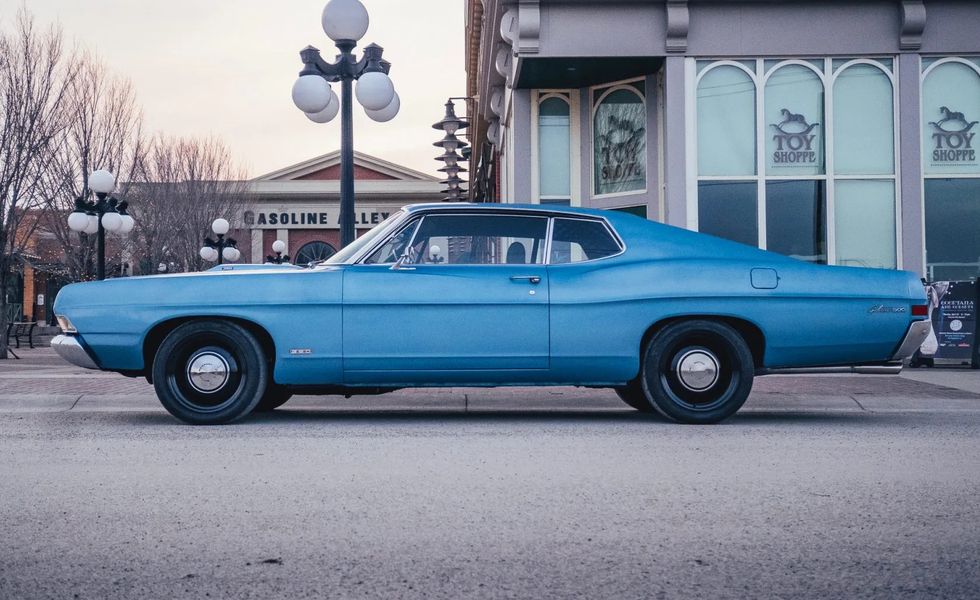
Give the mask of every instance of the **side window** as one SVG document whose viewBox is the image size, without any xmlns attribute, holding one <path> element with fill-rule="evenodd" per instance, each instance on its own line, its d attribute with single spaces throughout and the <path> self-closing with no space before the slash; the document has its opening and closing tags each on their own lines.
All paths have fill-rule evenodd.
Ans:
<svg viewBox="0 0 980 600">
<path fill-rule="evenodd" d="M 462 214 L 458 215 L 429 215 L 424 218 L 409 253 L 414 263 L 426 264 L 543 264 L 548 218 L 527 216 Z"/>
<path fill-rule="evenodd" d="M 393 264 L 405 253 L 414 233 L 419 225 L 420 220 L 416 219 L 392 236 L 379 248 L 364 260 L 364 264 Z"/>
<path fill-rule="evenodd" d="M 554 224 L 550 263 L 555 264 L 562 264 L 580 262 L 602 258 L 619 253 L 622 248 L 603 223 L 591 220 L 556 218 Z"/>
</svg>

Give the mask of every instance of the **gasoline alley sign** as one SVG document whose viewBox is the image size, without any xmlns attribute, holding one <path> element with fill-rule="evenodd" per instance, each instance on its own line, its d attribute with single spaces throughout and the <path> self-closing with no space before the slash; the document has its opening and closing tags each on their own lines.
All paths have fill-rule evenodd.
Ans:
<svg viewBox="0 0 980 600">
<path fill-rule="evenodd" d="M 339 229 L 340 214 L 338 206 L 318 206 L 316 207 L 282 207 L 275 209 L 261 209 L 243 212 L 242 219 L 246 229 Z M 354 211 L 355 225 L 359 228 L 369 228 L 378 224 L 398 210 L 395 206 L 390 207 L 368 206 L 356 206 Z"/>
<path fill-rule="evenodd" d="M 943 106 L 938 110 L 942 118 L 934 122 L 928 122 L 933 129 L 931 163 L 935 166 L 943 166 L 974 165 L 977 161 L 976 150 L 973 145 L 974 137 L 977 133 L 971 131 L 978 121 L 968 121 L 963 112 L 959 112 Z"/>
<path fill-rule="evenodd" d="M 773 167 L 809 166 L 817 166 L 821 165 L 820 146 L 817 140 L 819 123 L 808 123 L 804 115 L 794 113 L 785 107 L 779 110 L 782 118 L 780 123 L 770 124 L 774 131 L 773 139 L 774 145 L 770 160 Z"/>
</svg>

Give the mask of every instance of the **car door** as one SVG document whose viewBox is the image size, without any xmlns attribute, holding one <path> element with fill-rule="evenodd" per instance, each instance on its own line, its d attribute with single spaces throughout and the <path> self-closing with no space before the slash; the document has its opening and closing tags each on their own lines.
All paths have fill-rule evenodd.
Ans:
<svg viewBox="0 0 980 600">
<path fill-rule="evenodd" d="M 344 282 L 343 348 L 346 383 L 400 382 L 409 383 L 469 382 L 489 383 L 521 380 L 521 372 L 545 371 L 549 365 L 549 284 L 544 258 L 548 218 L 541 216 L 480 210 L 453 214 L 439 211 L 414 220 L 361 263 L 346 268 Z M 395 265 L 396 255 L 403 259 Z"/>
</svg>

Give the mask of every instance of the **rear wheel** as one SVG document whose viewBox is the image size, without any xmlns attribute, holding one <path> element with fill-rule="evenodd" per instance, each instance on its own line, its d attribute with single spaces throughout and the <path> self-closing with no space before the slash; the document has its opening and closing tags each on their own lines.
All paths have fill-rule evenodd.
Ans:
<svg viewBox="0 0 980 600">
<path fill-rule="evenodd" d="M 153 362 L 153 379 L 156 392 L 163 406 L 173 415 L 184 422 L 197 425 L 229 423 L 251 413 L 268 387 L 268 367 L 260 345 L 250 333 L 238 325 L 222 321 L 192 321 L 179 326 L 166 337 L 157 352 Z"/>
<path fill-rule="evenodd" d="M 751 391 L 754 373 L 754 361 L 748 346 L 736 330 L 722 323 L 704 320 L 693 320 L 670 324 L 653 336 L 645 350 L 640 381 L 646 397 L 655 409 L 668 418 L 683 423 L 702 424 L 717 423 L 731 416 L 741 408 Z"/>
</svg>

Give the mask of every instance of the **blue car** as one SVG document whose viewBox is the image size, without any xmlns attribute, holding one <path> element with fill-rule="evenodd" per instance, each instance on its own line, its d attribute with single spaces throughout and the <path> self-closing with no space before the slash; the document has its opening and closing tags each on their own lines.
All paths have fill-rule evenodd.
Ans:
<svg viewBox="0 0 980 600">
<path fill-rule="evenodd" d="M 912 354 L 929 333 L 925 295 L 918 276 L 910 272 L 817 265 L 618 212 L 535 205 L 427 204 L 407 206 L 329 259 L 308 268 L 227 266 L 200 273 L 115 279 L 66 286 L 53 307 L 64 333 L 51 343 L 60 355 L 76 365 L 144 377 L 152 383 L 163 406 L 178 419 L 193 424 L 229 423 L 256 410 L 273 410 L 295 394 L 377 394 L 405 387 L 445 386 L 566 385 L 613 388 L 629 406 L 683 423 L 718 423 L 735 413 L 744 404 L 756 375 L 813 367 L 854 367 L 887 370 Z"/>
</svg>

